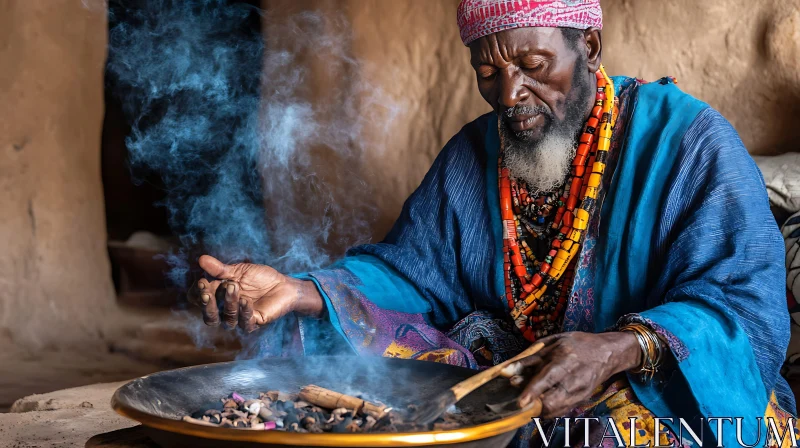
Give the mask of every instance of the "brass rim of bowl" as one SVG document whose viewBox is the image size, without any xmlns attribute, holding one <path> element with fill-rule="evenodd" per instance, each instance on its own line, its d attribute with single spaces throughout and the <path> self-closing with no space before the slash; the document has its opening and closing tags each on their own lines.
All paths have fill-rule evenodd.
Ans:
<svg viewBox="0 0 800 448">
<path fill-rule="evenodd" d="M 524 426 L 538 416 L 535 409 L 530 406 L 513 415 L 483 424 L 453 430 L 431 431 L 412 433 L 355 433 L 351 434 L 331 433 L 297 433 L 273 430 L 269 431 L 209 427 L 152 415 L 135 409 L 121 403 L 117 396 L 119 389 L 112 398 L 112 408 L 119 414 L 153 428 L 170 432 L 209 439 L 229 441 L 265 443 L 292 446 L 319 446 L 326 447 L 341 446 L 360 447 L 442 445 L 480 440 L 506 433 Z"/>
</svg>

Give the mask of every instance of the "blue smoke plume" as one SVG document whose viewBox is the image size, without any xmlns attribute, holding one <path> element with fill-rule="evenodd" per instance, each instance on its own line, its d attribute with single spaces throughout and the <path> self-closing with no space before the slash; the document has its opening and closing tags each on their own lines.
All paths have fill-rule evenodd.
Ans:
<svg viewBox="0 0 800 448">
<path fill-rule="evenodd" d="M 109 3 L 108 83 L 121 100 L 134 129 L 126 141 L 134 176 L 159 175 L 167 194 L 161 205 L 168 208 L 171 228 L 180 241 L 180 247 L 168 256 L 171 280 L 181 287 L 196 279 L 187 274 L 200 253 L 208 253 L 228 262 L 248 261 L 270 265 L 285 273 L 321 268 L 348 246 L 368 239 L 376 210 L 368 200 L 370 190 L 360 175 L 364 128 L 368 119 L 358 111 L 368 107 L 372 118 L 394 114 L 392 105 L 359 76 L 362 66 L 348 55 L 350 43 L 349 27 L 341 17 L 309 13 L 274 19 L 251 4 L 217 0 L 142 0 Z"/>
</svg>

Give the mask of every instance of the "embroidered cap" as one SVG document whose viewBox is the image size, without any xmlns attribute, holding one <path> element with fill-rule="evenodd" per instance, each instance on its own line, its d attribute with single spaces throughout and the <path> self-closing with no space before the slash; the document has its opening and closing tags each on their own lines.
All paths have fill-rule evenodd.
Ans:
<svg viewBox="0 0 800 448">
<path fill-rule="evenodd" d="M 602 28 L 602 12 L 599 0 L 545 0 L 541 1 L 531 0 L 462 0 L 458 6 L 457 19 L 463 44 L 468 45 L 479 38 L 504 30 L 525 27 L 562 27 L 584 29 L 592 27 Z"/>
</svg>

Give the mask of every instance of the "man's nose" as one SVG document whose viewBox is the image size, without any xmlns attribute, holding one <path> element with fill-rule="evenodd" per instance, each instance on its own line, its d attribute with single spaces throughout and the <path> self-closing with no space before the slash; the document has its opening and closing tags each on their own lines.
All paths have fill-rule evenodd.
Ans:
<svg viewBox="0 0 800 448">
<path fill-rule="evenodd" d="M 523 77 L 518 70 L 509 69 L 501 72 L 498 80 L 500 84 L 499 90 L 498 105 L 502 110 L 512 108 L 529 97 L 530 92 L 523 84 Z"/>
</svg>

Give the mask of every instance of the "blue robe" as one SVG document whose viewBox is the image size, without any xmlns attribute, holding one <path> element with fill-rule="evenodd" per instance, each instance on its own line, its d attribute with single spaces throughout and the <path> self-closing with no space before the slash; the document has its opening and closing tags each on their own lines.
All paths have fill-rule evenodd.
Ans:
<svg viewBox="0 0 800 448">
<path fill-rule="evenodd" d="M 668 340 L 676 365 L 651 382 L 629 378 L 638 398 L 657 416 L 690 418 L 718 416 L 745 417 L 744 440 L 755 440 L 757 417 L 763 417 L 773 392 L 782 408 L 795 411 L 794 395 L 779 373 L 788 344 L 790 323 L 785 302 L 784 250 L 780 232 L 770 210 L 763 178 L 732 126 L 716 110 L 686 94 L 668 80 L 647 84 L 628 78 L 614 78 L 622 106 L 624 129 L 616 129 L 617 153 L 604 178 L 605 199 L 584 245 L 562 330 L 603 332 L 622 322 L 639 321 L 650 325 Z M 502 242 L 497 181 L 497 115 L 488 114 L 465 126 L 443 149 L 417 190 L 408 198 L 394 227 L 382 242 L 353 248 L 346 257 L 327 269 L 302 276 L 315 281 L 326 300 L 331 324 L 356 353 L 404 351 L 402 343 L 391 349 L 390 338 L 406 337 L 409 331 L 386 322 L 405 319 L 435 328 L 466 353 L 459 362 L 476 368 L 470 338 L 489 340 L 498 362 L 525 347 L 518 342 L 491 341 L 508 312 L 504 296 Z M 418 332 L 415 337 L 427 343 L 449 345 L 433 332 Z M 723 443 L 736 447 L 735 431 L 728 426 Z M 716 425 L 701 428 L 716 437 Z M 387 340 L 381 333 L 396 332 Z M 373 317 L 388 312 L 391 317 Z"/>
</svg>

